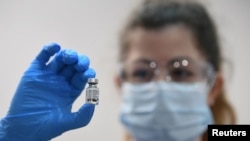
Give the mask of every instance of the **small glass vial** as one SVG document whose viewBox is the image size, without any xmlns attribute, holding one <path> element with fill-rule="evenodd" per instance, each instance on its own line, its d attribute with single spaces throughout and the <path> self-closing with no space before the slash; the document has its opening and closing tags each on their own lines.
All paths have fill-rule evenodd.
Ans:
<svg viewBox="0 0 250 141">
<path fill-rule="evenodd" d="M 98 79 L 94 78 L 89 78 L 88 81 L 89 86 L 87 87 L 86 92 L 86 101 L 87 103 L 91 103 L 97 105 L 99 104 L 99 88 L 97 87 L 98 81 Z"/>
</svg>

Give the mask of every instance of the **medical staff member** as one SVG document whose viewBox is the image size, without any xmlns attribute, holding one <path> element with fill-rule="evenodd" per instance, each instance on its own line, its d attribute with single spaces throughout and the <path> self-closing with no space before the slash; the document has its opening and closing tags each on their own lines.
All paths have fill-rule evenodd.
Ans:
<svg viewBox="0 0 250 141">
<path fill-rule="evenodd" d="M 13 98 L 6 116 L 0 120 L 0 141 L 47 141 L 69 130 L 70 130 L 86 126 L 90 121 L 94 113 L 95 105 L 86 103 L 76 112 L 72 113 L 71 110 L 73 103 L 83 90 L 88 79 L 89 78 L 95 78 L 95 71 L 89 67 L 90 61 L 88 57 L 80 54 L 72 50 L 63 50 L 57 43 L 50 43 L 52 44 L 45 45 L 41 51 L 32 62 L 29 68 L 25 72 L 20 81 Z"/>
<path fill-rule="evenodd" d="M 223 87 L 224 81 L 221 69 L 222 61 L 222 57 L 220 45 L 215 24 L 205 7 L 197 2 L 193 1 L 167 0 L 145 0 L 137 6 L 131 14 L 125 27 L 122 33 L 120 44 L 120 72 L 115 79 L 123 100 L 120 113 L 120 119 L 127 132 L 124 141 L 203 141 L 207 140 L 207 124 L 231 124 L 235 123 L 235 115 L 232 107 L 226 98 L 226 94 Z"/>
</svg>

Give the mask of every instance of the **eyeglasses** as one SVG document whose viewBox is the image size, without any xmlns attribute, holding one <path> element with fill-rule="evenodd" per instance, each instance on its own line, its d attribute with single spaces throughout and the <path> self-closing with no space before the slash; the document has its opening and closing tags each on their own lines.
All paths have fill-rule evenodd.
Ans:
<svg viewBox="0 0 250 141">
<path fill-rule="evenodd" d="M 164 76 L 164 80 L 166 81 L 179 82 L 195 82 L 206 81 L 211 84 L 212 82 L 213 84 L 214 72 L 213 67 L 209 64 L 205 62 L 200 61 L 196 61 L 189 58 L 177 58 L 172 60 L 171 60 L 164 65 L 161 66 L 154 61 L 145 59 L 139 60 L 132 62 L 127 62 L 122 64 L 121 67 L 121 77 L 123 81 L 134 83 L 144 83 L 156 80 L 158 77 L 162 72 L 163 70 Z"/>
</svg>

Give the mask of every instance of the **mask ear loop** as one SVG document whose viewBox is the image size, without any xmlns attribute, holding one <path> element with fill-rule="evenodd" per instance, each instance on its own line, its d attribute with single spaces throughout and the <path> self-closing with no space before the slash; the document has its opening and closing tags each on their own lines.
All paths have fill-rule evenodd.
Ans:
<svg viewBox="0 0 250 141">
<path fill-rule="evenodd" d="M 210 91 L 212 89 L 215 84 L 215 82 L 217 74 L 216 74 L 214 69 L 213 68 L 211 64 L 208 64 L 206 71 L 207 69 L 207 75 L 208 81 L 207 81 L 209 89 Z"/>
</svg>

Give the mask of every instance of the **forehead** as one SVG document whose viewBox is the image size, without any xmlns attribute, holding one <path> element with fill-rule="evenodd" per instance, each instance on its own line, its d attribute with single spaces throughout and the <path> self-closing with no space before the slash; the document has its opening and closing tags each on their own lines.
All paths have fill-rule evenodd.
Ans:
<svg viewBox="0 0 250 141">
<path fill-rule="evenodd" d="M 169 61 L 175 58 L 184 57 L 190 58 L 193 60 L 204 60 L 204 57 L 198 49 L 198 45 L 196 40 L 194 36 L 190 30 L 186 27 L 182 25 L 172 25 L 174 26 L 169 26 L 164 28 L 158 29 L 151 29 L 151 30 L 138 27 L 133 31 L 130 34 L 128 38 L 129 38 L 130 45 L 127 56 L 127 61 L 131 61 L 140 59 L 144 58 L 157 61 L 158 62 L 164 62 Z"/>
</svg>

